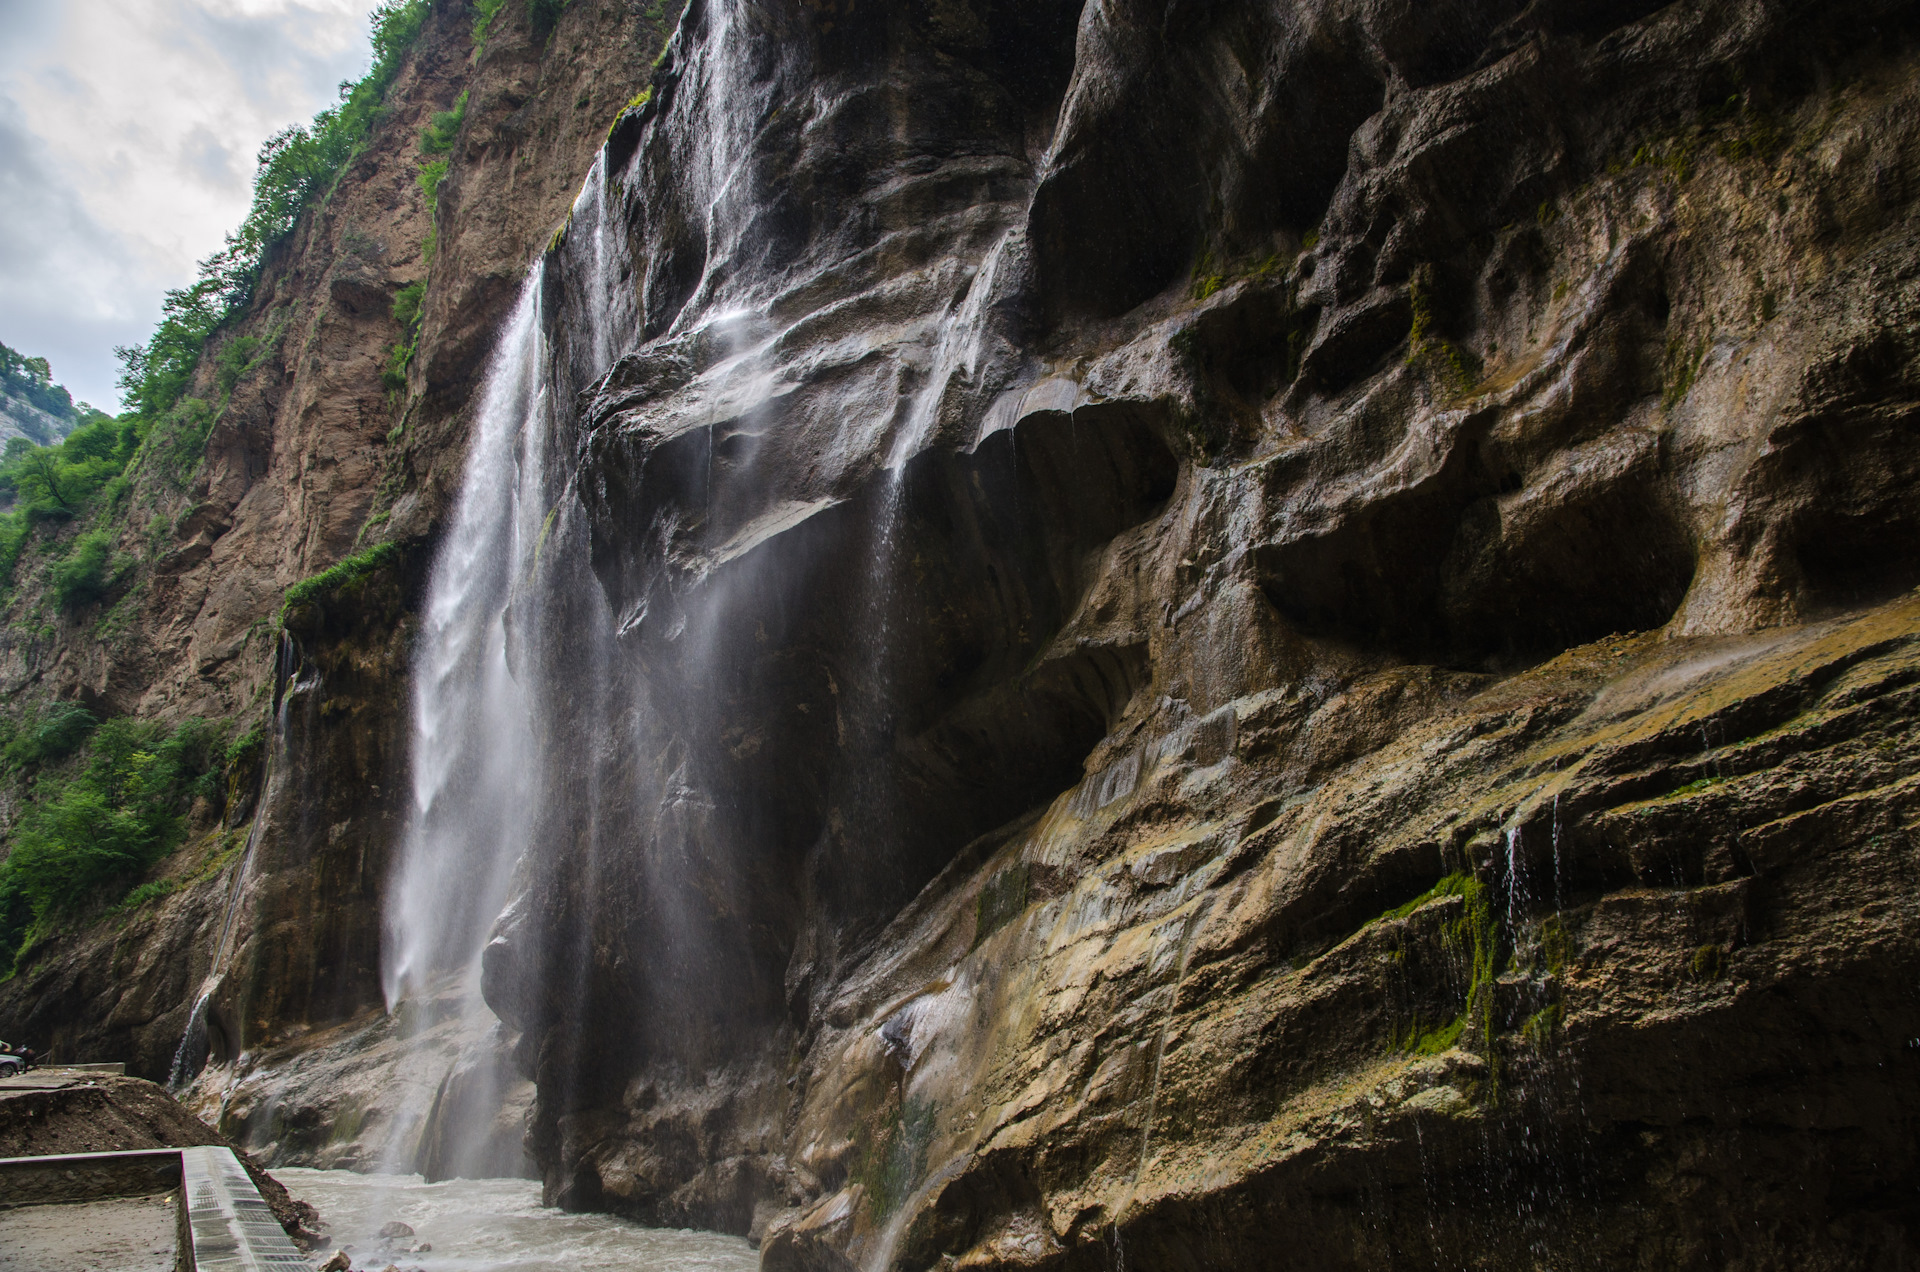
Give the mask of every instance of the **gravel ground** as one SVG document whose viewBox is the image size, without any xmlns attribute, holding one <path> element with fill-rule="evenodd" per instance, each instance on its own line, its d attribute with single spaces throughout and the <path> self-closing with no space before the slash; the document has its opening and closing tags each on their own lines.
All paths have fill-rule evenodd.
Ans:
<svg viewBox="0 0 1920 1272">
<path fill-rule="evenodd" d="M 172 1272 L 176 1247 L 175 1198 L 169 1194 L 78 1203 L 38 1205 L 0 1211 L 0 1272 Z"/>
</svg>

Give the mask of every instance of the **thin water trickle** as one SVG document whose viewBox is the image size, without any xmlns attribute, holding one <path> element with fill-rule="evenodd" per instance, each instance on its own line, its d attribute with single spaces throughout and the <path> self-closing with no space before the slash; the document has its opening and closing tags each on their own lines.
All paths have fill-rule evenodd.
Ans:
<svg viewBox="0 0 1920 1272">
<path fill-rule="evenodd" d="M 168 1070 L 167 1089 L 178 1094 L 197 1077 L 207 1057 L 208 1013 L 225 974 L 231 953 L 241 902 L 251 875 L 257 846 L 269 827 L 284 764 L 279 762 L 284 754 L 289 715 L 295 701 L 318 686 L 318 672 L 300 677 L 300 661 L 291 636 L 283 632 L 277 652 L 277 671 L 280 695 L 268 741 L 265 786 L 255 801 L 257 811 L 223 899 L 221 925 L 208 972 L 203 978 Z"/>
</svg>

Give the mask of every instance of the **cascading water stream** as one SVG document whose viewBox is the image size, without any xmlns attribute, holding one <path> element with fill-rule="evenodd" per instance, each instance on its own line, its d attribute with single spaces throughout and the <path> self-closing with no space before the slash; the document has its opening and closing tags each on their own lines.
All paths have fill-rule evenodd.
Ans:
<svg viewBox="0 0 1920 1272">
<path fill-rule="evenodd" d="M 567 452 L 555 444 L 558 402 L 568 402 L 579 377 L 600 375 L 631 327 L 631 305 L 618 285 L 623 246 L 606 224 L 603 167 L 597 162 L 572 210 L 563 265 L 583 329 L 569 345 L 576 366 L 562 366 L 547 309 L 549 262 L 544 258 L 530 271 L 486 373 L 460 496 L 430 579 L 413 676 L 412 810 L 384 917 L 383 984 L 389 1012 L 398 1014 L 403 1032 L 417 1035 L 452 1014 L 467 1047 L 496 1027 L 480 989 L 480 955 L 491 927 L 509 901 L 518 865 L 540 820 L 542 699 L 527 670 L 540 667 L 539 623 L 527 620 L 570 575 L 541 568 L 542 551 L 554 534 Z M 438 1127 L 440 1174 L 487 1173 L 485 1129 L 449 1106 L 450 1125 Z M 386 1165 L 406 1171 L 417 1163 L 430 1110 L 416 1107 L 394 1121 Z M 496 1065 L 459 1102 L 466 1110 L 498 1109 L 505 1079 Z"/>
<path fill-rule="evenodd" d="M 265 766 L 264 788 L 255 800 L 256 813 L 223 901 L 220 930 L 209 967 L 200 985 L 169 1068 L 167 1087 L 177 1094 L 196 1078 L 207 1060 L 209 1051 L 209 1011 L 227 970 L 232 951 L 241 902 L 251 878 L 258 845 L 269 828 L 282 773 L 290 713 L 295 702 L 318 687 L 318 673 L 302 674 L 302 663 L 292 637 L 283 633 L 277 653 L 276 678 L 279 690 Z"/>
</svg>

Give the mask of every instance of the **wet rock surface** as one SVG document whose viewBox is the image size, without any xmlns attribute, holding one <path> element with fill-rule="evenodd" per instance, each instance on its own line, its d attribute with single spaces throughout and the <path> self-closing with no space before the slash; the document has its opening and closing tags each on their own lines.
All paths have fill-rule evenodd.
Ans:
<svg viewBox="0 0 1920 1272">
<path fill-rule="evenodd" d="M 1913 945 L 1914 352 L 1912 20 L 1893 6 L 1249 5 L 953 6 L 909 14 L 713 2 L 690 10 L 643 106 L 608 141 L 640 281 L 638 345 L 579 401 L 574 507 L 555 537 L 592 562 L 592 589 L 550 627 L 534 678 L 595 687 L 556 698 L 550 804 L 520 902 L 489 952 L 487 991 L 540 1089 L 529 1141 L 558 1204 L 752 1232 L 770 1268 L 1244 1265 L 1284 1232 L 1297 1265 L 1864 1266 L 1911 1257 L 1910 1208 L 1879 1180 L 1911 1178 Z"/>
<path fill-rule="evenodd" d="M 0 991 L 152 1070 L 195 1036 L 201 1107 L 276 1160 L 367 1166 L 395 1150 L 433 1173 L 459 1123 L 518 1169 L 517 1127 L 553 1204 L 752 1234 L 769 1269 L 1096 1267 L 1884 1267 L 1913 1261 L 1917 931 L 1920 315 L 1915 19 L 1897 4 L 1010 4 L 694 3 L 658 65 L 628 47 L 631 11 L 577 1 L 549 38 L 511 24 L 478 67 L 463 175 L 442 193 L 441 265 L 381 495 L 343 468 L 333 513 L 232 540 L 239 514 L 188 518 L 179 580 L 231 580 L 221 544 L 329 543 L 278 582 L 354 542 L 376 503 L 406 556 L 339 603 L 289 614 L 273 691 L 291 722 L 245 815 L 266 818 L 253 870 L 218 874 Z M 539 818 L 479 970 L 500 1031 L 478 1041 L 430 1023 L 412 1051 L 380 1007 L 378 914 L 403 820 L 404 664 L 489 339 L 541 240 L 558 410 L 536 569 L 501 618 L 515 677 L 540 693 Z M 597 177 L 625 239 L 634 339 L 594 376 L 583 245 L 553 231 L 614 114 Z M 232 915 L 236 956 L 196 1035 L 186 1027 Z M 414 273 L 328 273 L 340 312 Z"/>
</svg>

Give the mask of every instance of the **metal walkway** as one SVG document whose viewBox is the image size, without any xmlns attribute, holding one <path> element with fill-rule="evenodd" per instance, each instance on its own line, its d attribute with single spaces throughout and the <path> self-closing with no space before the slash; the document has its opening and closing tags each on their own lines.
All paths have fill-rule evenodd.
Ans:
<svg viewBox="0 0 1920 1272">
<path fill-rule="evenodd" d="M 179 1199 L 179 1267 L 189 1272 L 313 1272 L 313 1264 L 292 1244 L 234 1153 L 226 1147 L 205 1147 L 24 1157 L 0 1159 L 0 1207 L 89 1201 L 174 1191 Z"/>
</svg>

